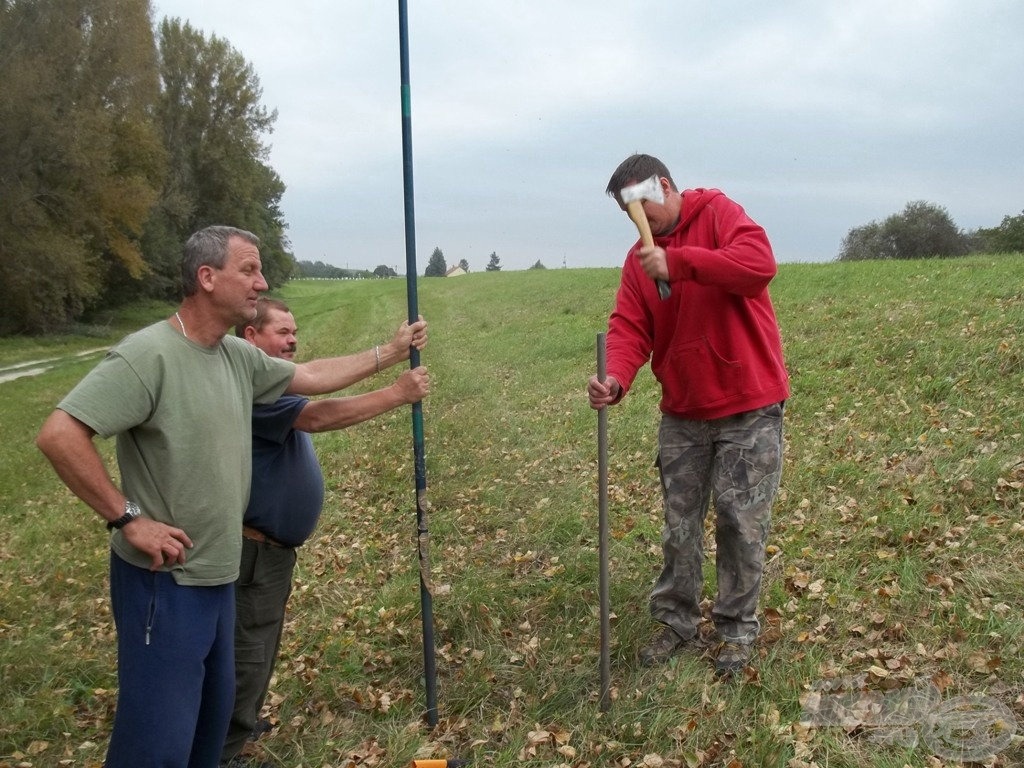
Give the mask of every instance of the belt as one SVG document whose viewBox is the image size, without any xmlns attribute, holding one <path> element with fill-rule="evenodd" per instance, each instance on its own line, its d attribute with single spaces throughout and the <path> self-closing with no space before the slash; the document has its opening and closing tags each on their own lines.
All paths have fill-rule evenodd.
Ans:
<svg viewBox="0 0 1024 768">
<path fill-rule="evenodd" d="M 287 549 L 293 548 L 285 545 L 266 535 L 260 531 L 247 526 L 243 526 L 243 537 L 260 543 L 264 543 L 275 547 Z"/>
</svg>

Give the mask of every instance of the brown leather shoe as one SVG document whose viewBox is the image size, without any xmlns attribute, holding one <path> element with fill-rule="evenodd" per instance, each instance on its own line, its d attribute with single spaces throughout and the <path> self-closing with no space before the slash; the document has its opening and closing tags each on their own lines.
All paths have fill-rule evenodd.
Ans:
<svg viewBox="0 0 1024 768">
<path fill-rule="evenodd" d="M 725 641 L 720 648 L 715 663 L 715 674 L 719 677 L 728 677 L 743 670 L 747 666 L 752 654 L 752 645 Z"/>
<path fill-rule="evenodd" d="M 690 646 L 695 645 L 695 638 L 684 639 L 668 626 L 664 626 L 654 637 L 649 644 L 639 650 L 639 661 L 642 666 L 650 667 L 666 663 L 669 659 Z"/>
</svg>

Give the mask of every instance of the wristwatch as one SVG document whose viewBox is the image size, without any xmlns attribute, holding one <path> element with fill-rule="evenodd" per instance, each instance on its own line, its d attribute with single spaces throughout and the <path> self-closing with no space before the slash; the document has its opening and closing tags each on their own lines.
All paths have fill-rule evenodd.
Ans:
<svg viewBox="0 0 1024 768">
<path fill-rule="evenodd" d="M 107 523 L 107 530 L 120 529 L 132 521 L 141 516 L 141 510 L 138 504 L 129 500 L 125 500 L 125 511 L 123 515 L 115 520 Z"/>
</svg>

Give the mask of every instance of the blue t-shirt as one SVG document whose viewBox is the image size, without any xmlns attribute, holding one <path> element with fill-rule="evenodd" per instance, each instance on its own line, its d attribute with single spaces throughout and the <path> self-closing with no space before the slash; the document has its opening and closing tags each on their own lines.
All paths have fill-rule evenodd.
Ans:
<svg viewBox="0 0 1024 768">
<path fill-rule="evenodd" d="M 309 434 L 295 429 L 293 424 L 309 400 L 295 395 L 284 395 L 272 404 L 254 406 L 252 412 L 252 475 L 250 499 L 244 517 L 244 524 L 287 546 L 301 546 L 315 529 L 322 509 L 324 495 L 323 475 Z"/>
</svg>

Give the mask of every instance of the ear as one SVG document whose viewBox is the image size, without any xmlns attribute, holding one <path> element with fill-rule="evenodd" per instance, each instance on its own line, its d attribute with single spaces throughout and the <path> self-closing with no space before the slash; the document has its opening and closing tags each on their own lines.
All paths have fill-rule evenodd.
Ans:
<svg viewBox="0 0 1024 768">
<path fill-rule="evenodd" d="M 251 344 L 257 346 L 255 341 L 256 337 L 257 331 L 255 327 L 251 325 L 246 325 L 243 331 L 245 340 Z"/>
<path fill-rule="evenodd" d="M 214 268 L 208 265 L 199 266 L 197 273 L 197 284 L 199 288 L 209 293 L 213 291 L 216 271 Z"/>
</svg>

